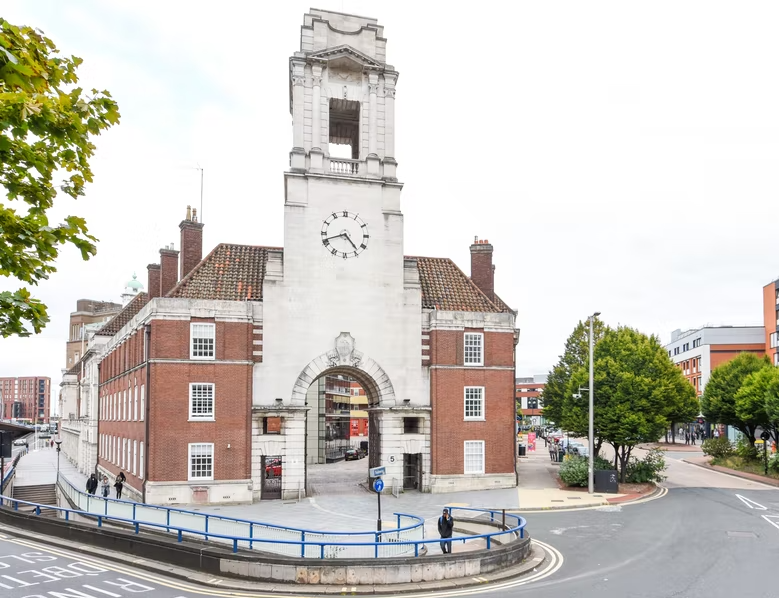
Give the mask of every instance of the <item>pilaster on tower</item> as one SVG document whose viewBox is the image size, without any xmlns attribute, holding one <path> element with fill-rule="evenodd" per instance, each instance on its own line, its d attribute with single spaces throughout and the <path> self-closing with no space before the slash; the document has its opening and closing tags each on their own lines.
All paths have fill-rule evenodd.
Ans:
<svg viewBox="0 0 779 598">
<path fill-rule="evenodd" d="M 330 176 L 365 178 L 397 182 L 395 152 L 395 120 L 394 107 L 398 72 L 386 62 L 386 40 L 383 36 L 383 28 L 375 19 L 322 10 L 313 9 L 305 15 L 301 33 L 301 49 L 290 58 L 290 106 L 293 122 L 293 146 L 290 156 L 290 172 Z"/>
</svg>

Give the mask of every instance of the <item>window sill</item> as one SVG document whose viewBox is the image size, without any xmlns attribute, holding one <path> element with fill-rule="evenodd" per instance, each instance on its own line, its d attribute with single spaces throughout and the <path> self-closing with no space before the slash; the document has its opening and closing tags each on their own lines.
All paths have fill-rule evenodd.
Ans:
<svg viewBox="0 0 779 598">
<path fill-rule="evenodd" d="M 190 422 L 213 422 L 215 421 L 215 417 L 210 417 L 194 418 L 190 416 L 187 421 Z"/>
<path fill-rule="evenodd" d="M 486 421 L 486 418 L 484 417 L 465 417 L 463 421 L 482 421 L 480 422 Z"/>
<path fill-rule="evenodd" d="M 194 356 L 190 355 L 190 360 L 205 361 L 214 361 L 216 360 L 215 356 Z"/>
<path fill-rule="evenodd" d="M 202 478 L 190 478 L 189 477 L 188 482 L 193 482 L 197 483 L 204 482 L 214 481 L 214 477 L 204 477 Z"/>
<path fill-rule="evenodd" d="M 476 475 L 484 475 L 484 471 L 480 471 L 482 472 L 466 472 L 462 475 L 478 476 Z"/>
<path fill-rule="evenodd" d="M 463 367 L 484 367 L 484 363 L 465 363 L 464 362 Z"/>
</svg>

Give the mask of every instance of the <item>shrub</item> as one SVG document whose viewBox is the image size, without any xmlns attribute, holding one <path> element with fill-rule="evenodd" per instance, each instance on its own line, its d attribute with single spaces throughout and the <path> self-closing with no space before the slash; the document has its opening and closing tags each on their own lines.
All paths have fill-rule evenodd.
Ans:
<svg viewBox="0 0 779 598">
<path fill-rule="evenodd" d="M 658 449 L 652 449 L 647 454 L 642 461 L 633 457 L 629 460 L 626 470 L 626 481 L 629 483 L 636 483 L 663 482 L 666 478 L 662 473 L 666 468 L 664 456 L 662 451 Z"/>
<path fill-rule="evenodd" d="M 735 453 L 746 462 L 758 460 L 758 451 L 756 447 L 750 443 L 746 437 L 740 436 L 737 442 Z"/>
<path fill-rule="evenodd" d="M 702 445 L 703 454 L 716 458 L 726 458 L 731 456 L 736 452 L 732 444 L 728 438 L 724 436 L 721 436 L 717 438 L 710 438 L 705 440 Z"/>
<path fill-rule="evenodd" d="M 779 474 L 779 453 L 775 453 L 769 458 L 768 465 L 770 471 L 774 473 Z"/>
<path fill-rule="evenodd" d="M 588 485 L 588 462 L 586 457 L 571 456 L 563 461 L 560 466 L 559 475 L 563 482 L 568 486 L 579 486 L 583 487 Z"/>
<path fill-rule="evenodd" d="M 597 455 L 594 459 L 594 470 L 614 470 L 615 468 L 613 462 L 609 460 L 603 458 Z"/>
</svg>

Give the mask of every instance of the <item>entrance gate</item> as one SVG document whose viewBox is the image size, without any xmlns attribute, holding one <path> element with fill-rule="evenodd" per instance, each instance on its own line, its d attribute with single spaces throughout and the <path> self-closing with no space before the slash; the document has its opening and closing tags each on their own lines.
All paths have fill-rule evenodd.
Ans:
<svg viewBox="0 0 779 598">
<path fill-rule="evenodd" d="M 261 499 L 266 500 L 277 499 L 281 499 L 282 483 L 282 460 L 281 456 L 263 456 L 261 461 L 264 474 L 262 480 Z"/>
</svg>

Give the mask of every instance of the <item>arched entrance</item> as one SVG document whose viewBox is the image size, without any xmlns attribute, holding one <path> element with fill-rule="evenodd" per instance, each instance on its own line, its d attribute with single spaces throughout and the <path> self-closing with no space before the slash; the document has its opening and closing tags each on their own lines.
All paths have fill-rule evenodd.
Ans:
<svg viewBox="0 0 779 598">
<path fill-rule="evenodd" d="M 388 375 L 375 361 L 354 349 L 354 340 L 349 333 L 342 333 L 335 341 L 335 348 L 313 359 L 301 372 L 294 385 L 291 400 L 293 406 L 304 407 L 306 412 L 306 436 L 305 447 L 306 479 L 306 495 L 343 494 L 363 492 L 368 478 L 368 468 L 379 466 L 382 460 L 381 423 L 383 413 L 396 403 L 394 390 Z"/>
</svg>

